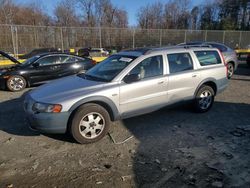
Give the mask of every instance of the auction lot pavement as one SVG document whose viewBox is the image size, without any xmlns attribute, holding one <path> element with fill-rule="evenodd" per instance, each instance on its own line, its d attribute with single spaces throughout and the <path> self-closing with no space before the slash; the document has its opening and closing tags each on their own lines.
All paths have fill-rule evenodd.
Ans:
<svg viewBox="0 0 250 188">
<path fill-rule="evenodd" d="M 116 122 L 112 124 L 110 132 L 115 141 L 119 143 L 132 135 L 134 137 L 122 144 L 114 144 L 108 135 L 95 144 L 83 145 L 78 144 L 68 135 L 43 135 L 29 129 L 26 123 L 22 105 L 22 93 L 13 93 L 5 91 L 0 91 L 0 187 L 169 187 L 250 187 L 250 69 L 245 64 L 241 64 L 236 74 L 230 82 L 229 86 L 225 92 L 217 96 L 214 106 L 208 113 L 198 114 L 192 112 L 188 105 L 162 109 L 153 113 Z"/>
</svg>

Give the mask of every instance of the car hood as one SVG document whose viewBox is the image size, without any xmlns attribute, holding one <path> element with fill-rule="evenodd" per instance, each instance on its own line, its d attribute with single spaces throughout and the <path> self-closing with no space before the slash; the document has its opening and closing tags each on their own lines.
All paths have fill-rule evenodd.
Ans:
<svg viewBox="0 0 250 188">
<path fill-rule="evenodd" d="M 1 55 L 8 59 L 14 63 L 17 64 L 21 64 L 18 60 L 13 57 L 2 51 L 0 51 L 0 55 Z"/>
<path fill-rule="evenodd" d="M 64 78 L 53 81 L 47 84 L 41 86 L 37 88 L 30 92 L 30 95 L 35 101 L 47 103 L 58 104 L 65 100 L 69 100 L 77 98 L 87 94 L 99 88 L 104 86 L 105 82 L 100 82 L 89 80 L 84 79 L 78 76 L 70 76 Z"/>
<path fill-rule="evenodd" d="M 0 75 L 2 75 L 7 72 L 15 71 L 15 70 L 19 69 L 19 66 L 15 65 L 17 66 L 11 66 L 3 68 L 0 69 Z"/>
</svg>

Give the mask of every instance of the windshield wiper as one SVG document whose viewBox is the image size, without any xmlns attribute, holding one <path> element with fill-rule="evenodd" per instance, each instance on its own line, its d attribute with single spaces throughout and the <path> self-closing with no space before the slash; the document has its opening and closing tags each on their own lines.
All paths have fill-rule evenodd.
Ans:
<svg viewBox="0 0 250 188">
<path fill-rule="evenodd" d="M 102 78 L 101 78 L 94 76 L 86 74 L 80 74 L 77 76 L 83 77 L 83 78 L 88 80 L 99 81 L 108 82 L 109 80 Z"/>
</svg>

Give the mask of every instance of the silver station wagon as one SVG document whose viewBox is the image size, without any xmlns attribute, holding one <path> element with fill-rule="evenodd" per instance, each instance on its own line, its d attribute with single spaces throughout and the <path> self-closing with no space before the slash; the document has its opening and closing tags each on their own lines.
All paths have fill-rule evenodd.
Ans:
<svg viewBox="0 0 250 188">
<path fill-rule="evenodd" d="M 107 134 L 111 121 L 114 121 L 151 112 L 174 103 L 185 101 L 192 101 L 194 109 L 198 112 L 206 112 L 212 107 L 215 96 L 226 88 L 228 84 L 227 71 L 223 57 L 219 50 L 215 48 L 205 47 L 188 47 L 175 47 L 148 49 L 147 48 L 124 51 L 111 56 L 85 73 L 60 79 L 37 88 L 27 94 L 24 102 L 24 106 L 28 121 L 31 128 L 45 133 L 65 133 L 69 131 L 77 142 L 82 143 L 89 143 L 97 141 Z"/>
</svg>

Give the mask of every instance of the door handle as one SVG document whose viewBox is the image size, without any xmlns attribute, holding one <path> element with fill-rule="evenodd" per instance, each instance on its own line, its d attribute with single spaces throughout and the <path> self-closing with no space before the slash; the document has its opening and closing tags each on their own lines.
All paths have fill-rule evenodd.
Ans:
<svg viewBox="0 0 250 188">
<path fill-rule="evenodd" d="M 61 66 L 54 66 L 50 68 L 53 70 L 57 69 Z"/>
<path fill-rule="evenodd" d="M 159 81 L 158 84 L 163 84 L 165 82 L 163 81 Z"/>
<path fill-rule="evenodd" d="M 197 77 L 197 74 L 193 74 L 192 76 L 193 78 Z"/>
</svg>

